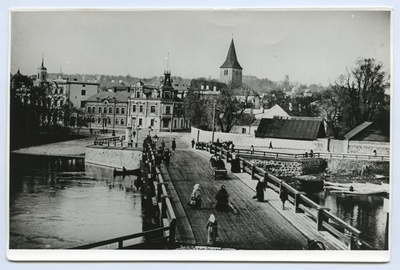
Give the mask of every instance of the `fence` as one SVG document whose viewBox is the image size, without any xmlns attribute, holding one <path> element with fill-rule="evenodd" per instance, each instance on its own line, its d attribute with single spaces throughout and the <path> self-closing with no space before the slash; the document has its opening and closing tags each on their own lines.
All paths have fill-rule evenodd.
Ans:
<svg viewBox="0 0 400 270">
<path fill-rule="evenodd" d="M 344 221 L 330 213 L 328 209 L 317 204 L 307 197 L 304 192 L 300 192 L 289 185 L 282 180 L 270 174 L 263 169 L 256 166 L 251 162 L 247 161 L 240 157 L 239 156 L 241 172 L 245 172 L 251 175 L 253 179 L 264 180 L 266 186 L 278 193 L 282 192 L 282 190 L 286 190 L 290 201 L 294 206 L 295 213 L 305 213 L 315 221 L 317 231 L 327 231 L 346 245 L 350 250 L 357 247 L 361 232 Z M 201 150 L 205 150 L 213 154 L 226 158 L 227 163 L 232 160 L 232 153 L 227 149 L 213 145 L 209 145 L 201 142 L 196 148 Z M 240 149 L 236 149 L 234 153 L 238 154 L 243 153 Z M 340 231 L 334 227 L 339 227 L 344 231 Z M 294 154 L 292 156 L 296 158 Z"/>
</svg>

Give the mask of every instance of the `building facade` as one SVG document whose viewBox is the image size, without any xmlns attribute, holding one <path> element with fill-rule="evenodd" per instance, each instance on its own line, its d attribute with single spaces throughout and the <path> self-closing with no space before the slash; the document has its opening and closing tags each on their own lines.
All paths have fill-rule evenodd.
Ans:
<svg viewBox="0 0 400 270">
<path fill-rule="evenodd" d="M 149 86 L 145 85 L 140 81 L 133 86 L 133 94 L 129 97 L 128 124 L 133 130 L 144 129 L 158 131 L 172 131 L 186 129 L 190 128 L 189 120 L 184 117 L 183 100 L 187 92 L 187 88 L 174 87 L 172 83 L 171 73 L 166 70 L 160 86 Z"/>
<path fill-rule="evenodd" d="M 59 77 L 59 78 L 51 82 L 55 86 L 53 91 L 55 94 L 64 95 L 65 99 L 70 101 L 74 107 L 82 110 L 86 107 L 84 102 L 87 98 L 92 96 L 99 92 L 99 84 L 91 82 L 83 82 L 75 80 L 70 80 L 67 78 L 63 78 Z"/>
<path fill-rule="evenodd" d="M 220 68 L 220 82 L 222 82 L 228 85 L 231 84 L 233 88 L 234 87 L 239 87 L 242 83 L 242 68 L 239 63 L 237 59 L 234 43 L 233 39 L 232 39 L 226 59 L 222 66 Z"/>
</svg>

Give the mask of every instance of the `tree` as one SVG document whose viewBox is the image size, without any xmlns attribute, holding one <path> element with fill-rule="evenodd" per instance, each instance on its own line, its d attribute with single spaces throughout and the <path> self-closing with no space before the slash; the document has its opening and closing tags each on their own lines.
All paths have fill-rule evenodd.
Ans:
<svg viewBox="0 0 400 270">
<path fill-rule="evenodd" d="M 342 107 L 342 119 L 345 123 L 346 130 L 344 132 L 348 131 L 352 129 L 365 121 L 376 121 L 379 115 L 381 115 L 387 105 L 387 99 L 384 91 L 390 86 L 388 82 L 389 76 L 387 72 L 383 71 L 383 64 L 370 58 L 361 58 L 356 61 L 356 66 L 353 70 L 348 71 L 346 75 L 342 75 L 333 87 L 334 90 L 338 96 Z"/>
</svg>

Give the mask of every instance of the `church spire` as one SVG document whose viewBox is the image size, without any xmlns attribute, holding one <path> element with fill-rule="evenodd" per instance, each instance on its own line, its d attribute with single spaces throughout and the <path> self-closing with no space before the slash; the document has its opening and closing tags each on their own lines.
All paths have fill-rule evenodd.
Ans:
<svg viewBox="0 0 400 270">
<path fill-rule="evenodd" d="M 44 67 L 44 54 L 42 54 L 42 63 L 41 67 Z"/>
<path fill-rule="evenodd" d="M 232 38 L 229 50 L 227 56 L 226 60 L 220 68 L 229 68 L 242 69 L 237 59 L 234 43 L 233 38 Z"/>
</svg>

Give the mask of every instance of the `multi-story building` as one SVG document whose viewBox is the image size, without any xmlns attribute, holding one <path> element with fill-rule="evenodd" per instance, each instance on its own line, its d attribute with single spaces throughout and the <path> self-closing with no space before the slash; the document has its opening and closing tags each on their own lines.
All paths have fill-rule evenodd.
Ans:
<svg viewBox="0 0 400 270">
<path fill-rule="evenodd" d="M 166 71 L 162 80 L 161 85 L 157 87 L 153 86 L 146 86 L 140 81 L 133 86 L 133 92 L 129 99 L 128 125 L 134 129 L 140 129 L 144 128 L 149 130 L 151 129 L 157 131 L 167 131 L 180 130 L 189 128 L 189 121 L 184 117 L 183 100 L 187 92 L 187 87 L 173 86 L 170 72 Z"/>
<path fill-rule="evenodd" d="M 129 87 L 123 89 L 113 88 L 112 90 L 100 92 L 93 95 L 88 98 L 84 101 L 85 115 L 86 118 L 89 119 L 89 128 L 96 130 L 109 131 L 121 130 L 125 130 L 127 123 L 128 98 L 132 95 L 132 93 Z"/>
<path fill-rule="evenodd" d="M 54 91 L 53 89 L 54 94 L 64 95 L 65 100 L 69 100 L 73 106 L 79 109 L 84 109 L 85 105 L 84 102 L 87 98 L 92 96 L 99 92 L 99 85 L 98 83 L 78 81 L 75 79 L 71 80 L 67 78 L 63 78 L 59 77 L 59 78 L 51 82 L 54 86 Z"/>
</svg>

